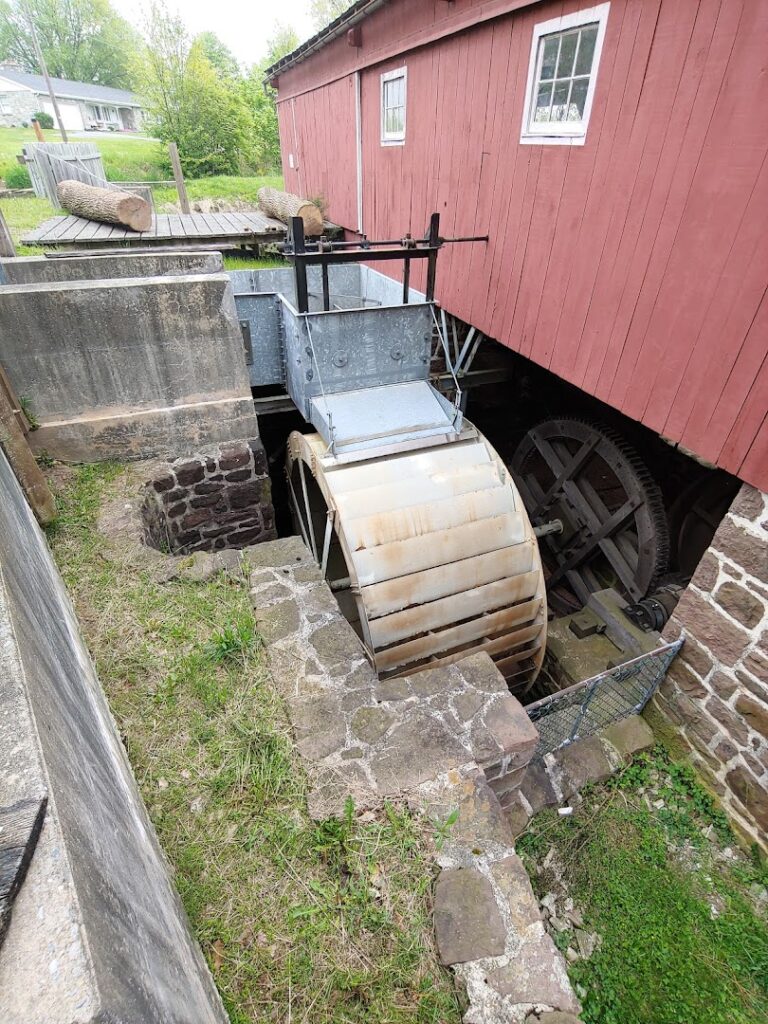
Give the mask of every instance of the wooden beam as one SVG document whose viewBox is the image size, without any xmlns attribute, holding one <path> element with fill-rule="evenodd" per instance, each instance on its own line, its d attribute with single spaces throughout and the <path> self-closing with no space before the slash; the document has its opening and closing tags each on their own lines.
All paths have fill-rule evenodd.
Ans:
<svg viewBox="0 0 768 1024">
<path fill-rule="evenodd" d="M 177 192 L 182 213 L 187 214 L 191 212 L 177 146 L 175 142 L 169 143 L 169 151 Z"/>
<path fill-rule="evenodd" d="M 47 806 L 47 796 L 22 800 L 11 806 L 0 808 L 0 945 L 3 940 L 9 926 L 13 902 L 22 885 L 37 844 L 44 820 Z"/>
<path fill-rule="evenodd" d="M 30 448 L 16 415 L 16 411 L 4 388 L 0 387 L 0 442 L 7 456 L 13 470 L 39 522 L 43 525 L 51 523 L 56 518 L 56 508 L 53 496 Z"/>
<path fill-rule="evenodd" d="M 2 211 L 0 209 L 0 257 L 16 257 L 16 251 L 12 236 Z"/>
</svg>

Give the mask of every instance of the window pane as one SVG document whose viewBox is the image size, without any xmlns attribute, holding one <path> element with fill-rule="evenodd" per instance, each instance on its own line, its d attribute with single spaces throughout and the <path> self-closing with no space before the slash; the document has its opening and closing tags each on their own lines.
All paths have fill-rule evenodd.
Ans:
<svg viewBox="0 0 768 1024">
<path fill-rule="evenodd" d="M 566 115 L 568 96 L 571 83 L 569 79 L 555 82 L 551 119 L 553 121 L 562 121 L 566 119 Z"/>
<path fill-rule="evenodd" d="M 588 78 L 584 78 L 574 80 L 572 90 L 567 121 L 579 121 L 583 119 L 584 115 L 584 109 L 589 80 Z"/>
<path fill-rule="evenodd" d="M 547 36 L 544 41 L 544 47 L 540 77 L 541 80 L 554 79 L 555 67 L 557 59 L 559 40 L 559 35 Z"/>
<path fill-rule="evenodd" d="M 534 121 L 541 122 L 549 121 L 549 109 L 552 92 L 552 82 L 540 85 L 534 109 Z"/>
<path fill-rule="evenodd" d="M 597 25 L 582 29 L 576 66 L 574 74 L 578 75 L 583 74 L 589 74 L 591 71 L 595 48 L 597 32 Z"/>
<path fill-rule="evenodd" d="M 562 35 L 557 72 L 557 77 L 560 78 L 570 76 L 573 72 L 573 67 L 578 37 L 579 32 L 569 32 Z"/>
</svg>

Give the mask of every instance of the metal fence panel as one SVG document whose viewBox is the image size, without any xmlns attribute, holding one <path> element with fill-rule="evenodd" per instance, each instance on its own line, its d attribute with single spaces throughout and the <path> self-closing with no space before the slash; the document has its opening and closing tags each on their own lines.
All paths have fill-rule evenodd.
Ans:
<svg viewBox="0 0 768 1024">
<path fill-rule="evenodd" d="M 684 640 L 680 639 L 640 656 L 612 669 L 528 705 L 526 711 L 539 730 L 540 740 L 536 755 L 541 756 L 599 731 L 616 721 L 641 711 L 660 684 L 669 666 L 682 645 Z"/>
</svg>

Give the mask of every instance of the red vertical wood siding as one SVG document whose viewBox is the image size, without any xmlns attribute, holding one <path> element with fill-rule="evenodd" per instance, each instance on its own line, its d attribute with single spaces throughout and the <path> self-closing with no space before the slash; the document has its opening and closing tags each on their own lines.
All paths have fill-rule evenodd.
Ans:
<svg viewBox="0 0 768 1024">
<path fill-rule="evenodd" d="M 361 72 L 364 229 L 372 238 L 422 232 L 433 209 L 440 211 L 443 234 L 490 234 L 490 243 L 447 247 L 440 256 L 437 287 L 440 304 L 485 333 L 702 457 L 768 491 L 768 3 L 751 0 L 612 0 L 586 143 L 583 147 L 520 145 L 519 138 L 533 25 L 591 5 L 568 0 L 529 4 L 520 0 L 395 0 L 362 22 L 363 47 L 357 49 L 339 39 L 279 77 L 279 107 L 286 187 L 328 199 L 328 217 L 352 229 L 357 220 L 354 73 Z M 380 141 L 380 74 L 405 64 L 408 69 L 406 145 L 382 147 Z M 287 168 L 288 151 L 298 156 L 298 169 Z"/>
</svg>

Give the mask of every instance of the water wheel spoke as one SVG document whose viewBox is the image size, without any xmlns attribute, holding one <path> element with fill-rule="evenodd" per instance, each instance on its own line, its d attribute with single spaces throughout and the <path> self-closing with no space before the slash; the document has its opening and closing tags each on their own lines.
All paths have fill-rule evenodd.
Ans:
<svg viewBox="0 0 768 1024">
<path fill-rule="evenodd" d="M 577 452 L 570 459 L 567 463 L 563 463 L 557 455 L 554 448 L 533 430 L 531 436 L 540 452 L 555 476 L 555 481 L 542 496 L 539 502 L 530 512 L 531 518 L 535 519 L 548 510 L 554 498 L 561 492 L 566 481 L 574 477 L 580 471 L 599 443 L 599 437 L 595 436 L 584 442 Z"/>
<path fill-rule="evenodd" d="M 542 547 L 551 571 L 548 580 L 549 593 L 559 587 L 559 603 L 572 611 L 572 600 L 565 595 L 568 588 L 584 604 L 591 592 L 613 584 L 630 601 L 645 596 L 668 565 L 668 529 L 659 490 L 635 452 L 612 430 L 578 419 L 564 417 L 545 421 L 530 430 L 518 447 L 513 460 L 514 473 L 535 522 L 555 512 L 565 523 L 564 533 L 543 538 Z"/>
<path fill-rule="evenodd" d="M 602 524 L 596 532 L 590 535 L 586 542 L 564 561 L 550 579 L 550 585 L 554 584 L 567 572 L 583 563 L 598 545 L 608 554 L 610 553 L 612 562 L 616 552 L 612 550 L 609 542 L 610 536 L 619 529 L 634 512 L 641 502 L 639 497 L 634 497 L 628 501 Z M 624 563 L 624 558 L 619 555 L 618 563 Z M 629 567 L 625 563 L 622 567 L 626 573 Z"/>
</svg>

